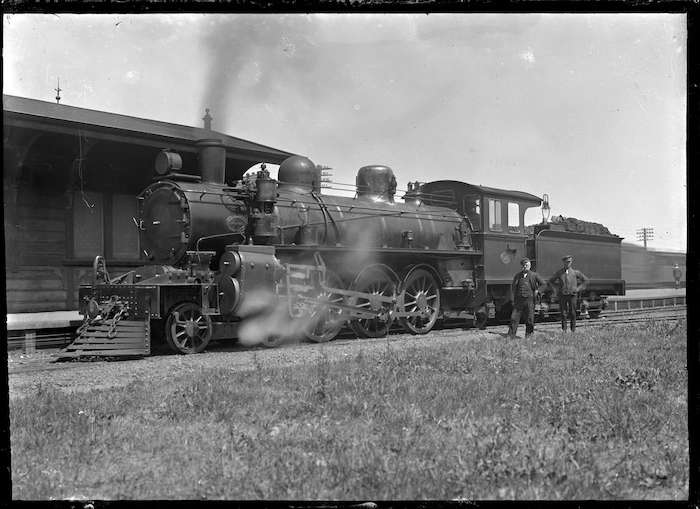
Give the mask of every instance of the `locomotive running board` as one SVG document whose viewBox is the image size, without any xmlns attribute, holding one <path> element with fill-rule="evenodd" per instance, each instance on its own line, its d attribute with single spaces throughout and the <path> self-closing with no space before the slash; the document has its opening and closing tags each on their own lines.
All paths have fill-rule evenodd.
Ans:
<svg viewBox="0 0 700 509">
<path fill-rule="evenodd" d="M 121 320 L 116 323 L 116 328 L 112 330 L 113 324 L 110 319 L 106 322 L 96 322 L 90 325 L 69 345 L 52 356 L 60 360 L 64 360 L 90 356 L 101 357 L 146 356 L 151 354 L 150 328 L 148 320 Z"/>
</svg>

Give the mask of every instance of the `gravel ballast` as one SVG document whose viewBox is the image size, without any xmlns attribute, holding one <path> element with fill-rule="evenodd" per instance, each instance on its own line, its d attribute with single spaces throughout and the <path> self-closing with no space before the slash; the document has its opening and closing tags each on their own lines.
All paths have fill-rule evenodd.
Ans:
<svg viewBox="0 0 700 509">
<path fill-rule="evenodd" d="M 387 348 L 398 349 L 444 344 L 459 341 L 473 341 L 481 337 L 498 338 L 500 333 L 480 331 L 450 330 L 432 332 L 426 335 L 416 336 L 405 334 L 392 335 L 382 339 L 354 340 L 338 340 L 323 344 L 304 343 L 287 345 L 273 349 L 261 348 L 246 348 L 233 344 L 212 345 L 207 351 L 192 355 L 160 355 L 128 360 L 101 360 L 57 362 L 49 353 L 43 352 L 27 355 L 16 351 L 8 353 L 9 395 L 11 399 L 33 394 L 40 385 L 53 387 L 66 392 L 98 390 L 124 386 L 135 380 L 152 381 L 166 380 L 175 376 L 179 378 L 200 373 L 206 369 L 229 369 L 236 372 L 271 367 L 282 367 L 316 362 L 322 352 L 330 362 L 356 355 L 361 350 L 364 356 L 381 355 Z"/>
</svg>

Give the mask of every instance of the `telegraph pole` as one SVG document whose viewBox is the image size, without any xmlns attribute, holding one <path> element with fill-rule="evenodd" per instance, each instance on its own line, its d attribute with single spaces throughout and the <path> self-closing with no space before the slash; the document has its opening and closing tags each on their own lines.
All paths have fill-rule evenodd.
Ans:
<svg viewBox="0 0 700 509">
<path fill-rule="evenodd" d="M 646 250 L 647 246 L 647 240 L 653 240 L 653 228 L 643 228 L 637 230 L 637 235 L 638 241 L 643 240 L 644 247 Z"/>
</svg>

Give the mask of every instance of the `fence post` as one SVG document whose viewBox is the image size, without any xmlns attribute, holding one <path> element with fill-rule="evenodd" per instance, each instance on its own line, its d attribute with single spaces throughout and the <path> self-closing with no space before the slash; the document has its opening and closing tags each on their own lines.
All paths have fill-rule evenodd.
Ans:
<svg viewBox="0 0 700 509">
<path fill-rule="evenodd" d="M 26 354 L 32 354 L 36 352 L 36 331 L 32 330 L 25 331 L 24 352 Z"/>
</svg>

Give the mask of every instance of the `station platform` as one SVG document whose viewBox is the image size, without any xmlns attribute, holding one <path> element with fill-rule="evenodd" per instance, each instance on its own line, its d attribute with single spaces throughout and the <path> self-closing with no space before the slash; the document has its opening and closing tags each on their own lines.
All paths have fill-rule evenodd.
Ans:
<svg viewBox="0 0 700 509">
<path fill-rule="evenodd" d="M 51 312 L 27 313 L 7 314 L 7 330 L 11 331 L 35 329 L 60 328 L 78 326 L 82 323 L 83 319 L 81 314 L 77 311 L 55 311 Z"/>
<path fill-rule="evenodd" d="M 55 347 L 60 348 L 70 343 L 74 338 L 74 333 L 83 321 L 82 315 L 77 311 L 54 311 L 50 312 L 26 313 L 15 313 L 6 315 L 6 349 L 21 348 L 24 353 L 30 354 L 35 352 L 37 348 Z"/>
<path fill-rule="evenodd" d="M 651 289 L 635 289 L 627 290 L 625 296 L 611 296 L 607 299 L 611 301 L 618 300 L 626 300 L 640 298 L 638 299 L 649 298 L 661 298 L 686 297 L 686 288 L 653 288 Z"/>
</svg>

